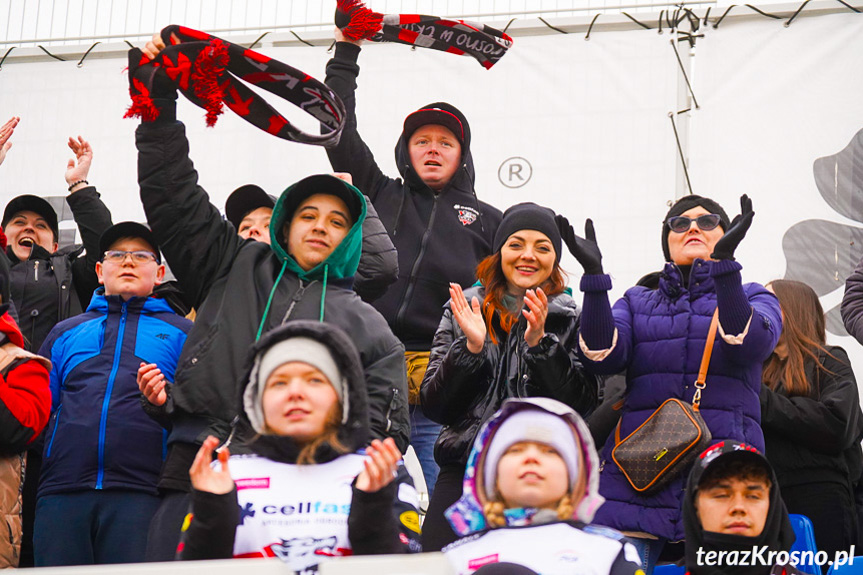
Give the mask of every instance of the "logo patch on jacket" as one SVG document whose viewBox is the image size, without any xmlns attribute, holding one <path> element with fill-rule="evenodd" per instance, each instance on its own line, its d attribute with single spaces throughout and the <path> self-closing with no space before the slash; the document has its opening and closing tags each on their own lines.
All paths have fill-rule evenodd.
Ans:
<svg viewBox="0 0 863 575">
<path fill-rule="evenodd" d="M 495 553 L 496 554 L 488 555 L 483 557 L 475 558 L 470 560 L 468 566 L 469 569 L 474 570 L 478 569 L 483 566 L 490 564 L 499 562 L 499 554 Z"/>
<path fill-rule="evenodd" d="M 456 210 L 459 221 L 461 222 L 463 226 L 467 226 L 473 224 L 476 220 L 479 214 L 479 212 L 473 207 L 454 204 L 453 208 Z"/>
</svg>

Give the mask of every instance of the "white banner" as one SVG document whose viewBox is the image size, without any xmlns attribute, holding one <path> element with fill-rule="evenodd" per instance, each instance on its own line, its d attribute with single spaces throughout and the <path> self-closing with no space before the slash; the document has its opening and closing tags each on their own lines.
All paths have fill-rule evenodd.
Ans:
<svg viewBox="0 0 863 575">
<path fill-rule="evenodd" d="M 614 297 L 662 264 L 660 241 L 661 218 L 676 195 L 679 159 L 668 113 L 677 110 L 682 81 L 669 36 L 652 30 L 594 31 L 587 42 L 582 34 L 551 34 L 516 38 L 514 48 L 489 72 L 470 58 L 402 46 L 367 44 L 361 53 L 358 98 L 359 129 L 385 172 L 396 177 L 393 149 L 406 113 L 432 101 L 448 101 L 463 110 L 471 123 L 478 196 L 502 209 L 519 201 L 536 201 L 567 215 L 580 233 L 585 216 L 594 218 L 606 269 L 614 278 Z M 748 192 L 758 215 L 739 252 L 746 280 L 765 282 L 788 274 L 812 284 L 822 295 L 826 310 L 839 304 L 843 280 L 861 254 L 863 210 L 859 208 L 860 181 L 847 174 L 853 161 L 835 158 L 863 127 L 863 76 L 863 18 L 855 13 L 809 16 L 804 12 L 788 29 L 770 19 L 727 20 L 698 39 L 691 78 L 701 108 L 692 112 L 688 147 L 693 192 L 718 199 L 732 217 L 739 211 L 738 195 Z M 80 69 L 72 62 L 23 63 L 10 56 L 0 72 L 0 122 L 15 114 L 23 117 L 13 139 L 15 146 L 0 170 L 0 204 L 21 193 L 64 197 L 63 169 L 71 154 L 64 144 L 68 136 L 81 134 L 92 142 L 96 154 L 89 181 L 98 186 L 116 221 L 144 218 L 137 195 L 134 132 L 137 121 L 121 119 L 129 101 L 124 59 L 88 59 Z M 304 175 L 330 170 L 323 149 L 283 141 L 261 132 L 227 111 L 214 129 L 204 128 L 203 111 L 181 99 L 179 117 L 186 123 L 201 183 L 219 207 L 233 188 L 252 181 L 275 195 Z M 259 50 L 321 79 L 329 55 L 324 47 L 263 48 Z M 306 130 L 316 130 L 312 121 L 284 101 L 275 106 Z M 567 253 L 563 261 L 575 289 L 581 268 Z M 819 183 L 813 174 L 816 159 L 823 158 Z M 685 59 L 687 43 L 679 44 Z"/>
<path fill-rule="evenodd" d="M 581 34 L 520 37 L 508 55 L 488 72 L 472 59 L 398 45 L 366 44 L 361 54 L 357 112 L 360 130 L 386 174 L 398 176 L 392 153 L 405 116 L 424 104 L 444 100 L 462 109 L 471 123 L 478 196 L 502 209 L 516 202 L 535 201 L 567 215 L 581 232 L 585 217 L 594 218 L 608 268 L 620 293 L 646 272 L 658 269 L 662 262 L 659 240 L 660 221 L 674 195 L 676 150 L 667 114 L 676 104 L 677 66 L 666 36 L 646 31 L 595 32 L 588 43 Z M 23 192 L 64 196 L 63 170 L 70 154 L 65 144 L 67 136 L 81 134 L 93 144 L 95 155 L 90 181 L 98 187 L 116 220 L 144 218 L 137 195 L 134 133 L 137 121 L 121 119 L 129 102 L 124 60 L 87 60 L 81 69 L 72 62 L 6 63 L 0 73 L 0 115 L 23 117 L 14 137 L 15 146 L 0 170 L 0 204 Z M 305 175 L 330 170 L 324 149 L 282 141 L 256 129 L 227 110 L 213 130 L 204 127 L 203 112 L 182 99 L 178 116 L 186 123 L 200 180 L 218 207 L 237 186 L 253 181 L 274 195 Z M 323 80 L 328 54 L 325 48 L 265 48 L 261 51 Z M 306 130 L 318 129 L 299 110 L 280 100 L 275 107 Z M 564 263 L 576 284 L 582 269 L 567 253 Z"/>
<path fill-rule="evenodd" d="M 782 277 L 806 282 L 817 291 L 828 314 L 828 329 L 835 334 L 843 332 L 837 309 L 844 291 L 844 280 L 863 255 L 863 183 L 860 159 L 863 155 L 863 68 L 859 65 L 863 47 L 863 17 L 847 13 L 808 18 L 804 12 L 788 29 L 779 21 L 760 19 L 707 29 L 706 37 L 698 40 L 694 89 L 702 108 L 693 114 L 691 140 L 691 170 L 694 192 L 717 198 L 731 214 L 741 193 L 752 196 L 756 215 L 752 229 L 739 249 L 746 279 L 763 282 Z M 862 360 L 858 345 L 847 337 L 833 339 Z"/>
</svg>

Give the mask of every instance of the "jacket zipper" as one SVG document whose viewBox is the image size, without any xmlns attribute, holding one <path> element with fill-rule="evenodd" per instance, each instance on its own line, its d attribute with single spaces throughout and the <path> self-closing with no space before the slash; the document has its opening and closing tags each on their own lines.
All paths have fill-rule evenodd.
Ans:
<svg viewBox="0 0 863 575">
<path fill-rule="evenodd" d="M 62 409 L 62 402 L 56 411 L 55 420 L 51 435 L 51 438 L 48 444 L 45 457 L 48 458 L 50 457 L 54 439 L 56 434 Z"/>
<path fill-rule="evenodd" d="M 38 282 L 38 276 L 39 260 L 35 260 L 34 263 L 34 282 Z"/>
<path fill-rule="evenodd" d="M 526 323 L 523 330 L 520 330 L 522 321 L 524 318 L 522 316 L 517 323 L 515 328 L 516 334 L 516 339 L 515 346 L 516 350 L 515 359 L 517 363 L 517 374 L 515 392 L 520 399 L 522 396 L 521 390 L 524 383 L 521 379 L 527 376 L 521 372 L 523 364 L 521 358 L 521 354 L 519 351 L 519 343 L 524 340 L 524 335 L 526 332 Z"/>
<path fill-rule="evenodd" d="M 104 453 L 106 428 L 108 409 L 116 376 L 119 369 L 120 359 L 127 317 L 128 306 L 128 302 L 123 302 L 117 339 L 115 346 L 113 365 L 109 377 L 101 412 L 100 420 L 98 450 L 98 466 L 97 479 L 95 489 L 102 489 L 104 476 Z"/>
<path fill-rule="evenodd" d="M 399 390 L 396 388 L 392 388 L 392 397 L 385 416 L 386 423 L 385 432 L 390 432 L 392 424 L 391 415 L 394 409 L 399 394 Z"/>
<path fill-rule="evenodd" d="M 435 198 L 431 215 L 423 237 L 419 253 L 412 266 L 411 273 L 405 295 L 397 312 L 396 319 L 396 327 L 400 330 L 416 281 L 416 273 L 417 273 L 427 247 L 428 239 L 434 222 L 440 195 L 436 195 Z"/>
<path fill-rule="evenodd" d="M 281 322 L 282 325 L 286 323 L 290 316 L 298 301 L 302 300 L 305 290 L 312 284 L 303 285 L 303 281 L 299 279 L 300 287 L 291 298 L 291 302 Z"/>
</svg>

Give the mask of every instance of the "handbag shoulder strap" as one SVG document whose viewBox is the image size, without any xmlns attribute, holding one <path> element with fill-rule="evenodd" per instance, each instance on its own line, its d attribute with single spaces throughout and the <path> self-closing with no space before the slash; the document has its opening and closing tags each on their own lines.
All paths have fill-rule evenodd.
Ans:
<svg viewBox="0 0 863 575">
<path fill-rule="evenodd" d="M 696 389 L 692 404 L 695 411 L 699 411 L 702 390 L 706 387 L 706 378 L 716 334 L 718 323 L 718 307 L 713 314 L 704 350 L 697 380 L 694 385 Z M 615 430 L 615 445 L 620 444 L 620 421 L 618 421 Z"/>
<path fill-rule="evenodd" d="M 702 391 L 706 386 L 706 378 L 716 334 L 718 323 L 718 307 L 714 312 L 709 329 L 700 367 L 697 380 L 694 385 L 696 389 L 692 403 L 694 409 L 698 411 L 700 404 Z"/>
</svg>

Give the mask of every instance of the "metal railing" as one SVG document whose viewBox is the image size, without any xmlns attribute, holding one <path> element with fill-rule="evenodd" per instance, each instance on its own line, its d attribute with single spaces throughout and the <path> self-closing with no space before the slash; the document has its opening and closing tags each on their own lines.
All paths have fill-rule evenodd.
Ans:
<svg viewBox="0 0 863 575">
<path fill-rule="evenodd" d="M 291 30 L 330 30 L 332 25 L 335 0 L 0 0 L 0 45 L 24 47 L 40 45 L 47 46 L 90 44 L 100 42 L 127 40 L 133 42 L 147 38 L 167 24 L 179 23 L 216 34 L 228 35 Z M 563 18 L 621 11 L 642 12 L 683 5 L 708 6 L 717 4 L 715 0 L 701 0 L 682 2 L 647 0 L 369 0 L 365 3 L 372 9 L 386 13 L 418 13 L 481 21 L 504 21 L 512 19 Z"/>
</svg>

